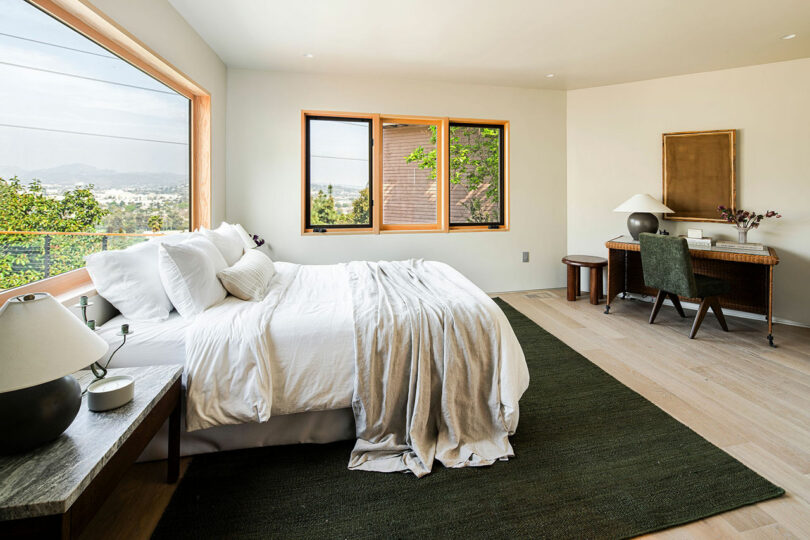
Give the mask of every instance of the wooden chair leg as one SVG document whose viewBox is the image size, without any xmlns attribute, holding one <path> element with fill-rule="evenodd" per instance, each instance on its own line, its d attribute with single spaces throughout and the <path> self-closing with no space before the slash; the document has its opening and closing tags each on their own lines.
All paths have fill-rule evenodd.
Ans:
<svg viewBox="0 0 810 540">
<path fill-rule="evenodd" d="M 709 308 L 711 300 L 708 298 L 704 298 L 701 302 L 690 332 L 689 338 L 692 339 L 694 338 Z"/>
<path fill-rule="evenodd" d="M 667 293 L 668 297 L 672 302 L 680 316 L 684 319 L 686 316 L 679 299 L 678 295 L 671 293 Z"/>
<path fill-rule="evenodd" d="M 656 317 L 662 305 L 667 294 L 664 290 L 659 290 L 658 294 L 657 294 L 649 320 L 649 324 L 653 324 Z"/>
<path fill-rule="evenodd" d="M 722 309 L 720 305 L 718 297 L 710 297 L 710 306 L 716 317 L 722 329 L 727 332 L 729 331 Z"/>
<path fill-rule="evenodd" d="M 576 289 L 578 280 L 579 268 L 575 266 L 569 264 L 567 267 L 567 301 L 575 301 L 577 298 L 577 293 Z"/>
</svg>

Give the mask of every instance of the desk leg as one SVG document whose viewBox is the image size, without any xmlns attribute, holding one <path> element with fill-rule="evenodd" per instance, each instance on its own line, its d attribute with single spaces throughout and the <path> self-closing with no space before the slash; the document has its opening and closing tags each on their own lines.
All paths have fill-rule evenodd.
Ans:
<svg viewBox="0 0 810 540">
<path fill-rule="evenodd" d="M 612 301 L 625 286 L 626 266 L 625 255 L 625 250 L 609 249 L 608 255 L 606 307 L 604 313 L 609 315 Z"/>
<path fill-rule="evenodd" d="M 772 328 L 773 296 L 773 274 L 774 268 L 772 264 L 769 268 L 769 294 L 768 317 L 768 325 L 769 339 L 772 343 Z"/>
<path fill-rule="evenodd" d="M 179 466 L 180 428 L 181 400 L 182 392 L 180 392 L 175 406 L 170 415 L 169 422 L 168 452 L 167 471 L 167 483 L 174 483 L 178 480 L 179 474 Z"/>
</svg>

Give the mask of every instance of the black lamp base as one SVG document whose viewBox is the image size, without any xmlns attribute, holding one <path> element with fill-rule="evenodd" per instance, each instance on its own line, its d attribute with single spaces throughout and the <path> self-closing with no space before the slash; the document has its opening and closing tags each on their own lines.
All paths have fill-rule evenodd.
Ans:
<svg viewBox="0 0 810 540">
<path fill-rule="evenodd" d="M 81 389 L 77 381 L 71 376 L 66 376 L 56 380 L 32 387 L 9 392 L 0 393 L 0 454 L 9 454 L 27 451 L 57 438 L 68 428 L 78 414 L 81 404 Z"/>
<path fill-rule="evenodd" d="M 651 213 L 641 212 L 635 212 L 628 217 L 627 224 L 629 232 L 634 240 L 639 240 L 639 233 L 646 232 L 655 234 L 658 230 L 659 221 L 655 215 Z"/>
</svg>

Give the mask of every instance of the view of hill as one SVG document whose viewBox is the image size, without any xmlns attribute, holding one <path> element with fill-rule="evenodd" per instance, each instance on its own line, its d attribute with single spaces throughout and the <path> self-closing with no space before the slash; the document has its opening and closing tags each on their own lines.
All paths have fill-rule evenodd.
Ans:
<svg viewBox="0 0 810 540">
<path fill-rule="evenodd" d="M 18 167 L 0 165 L 0 178 L 9 178 L 16 176 L 26 184 L 35 179 L 45 184 L 57 185 L 67 187 L 77 184 L 93 184 L 99 189 L 154 186 L 175 186 L 188 183 L 188 176 L 174 173 L 134 172 L 123 172 L 107 169 L 100 169 L 83 163 L 73 163 L 50 168 L 33 170 L 25 170 Z"/>
</svg>

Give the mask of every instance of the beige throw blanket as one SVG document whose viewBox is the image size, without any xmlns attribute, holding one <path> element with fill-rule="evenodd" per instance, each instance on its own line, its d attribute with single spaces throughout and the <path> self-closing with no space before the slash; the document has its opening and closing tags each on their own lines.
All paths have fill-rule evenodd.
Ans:
<svg viewBox="0 0 810 540">
<path fill-rule="evenodd" d="M 351 455 L 349 468 L 381 472 L 410 471 L 419 477 L 430 474 L 435 458 L 447 467 L 483 466 L 512 457 L 513 453 L 508 437 L 517 426 L 517 402 L 528 384 L 528 374 L 522 352 L 504 315 L 491 299 L 455 270 L 442 263 L 412 260 L 395 262 L 351 262 L 347 266 L 353 299 L 356 347 L 355 385 L 352 405 L 356 422 L 357 441 Z"/>
</svg>

